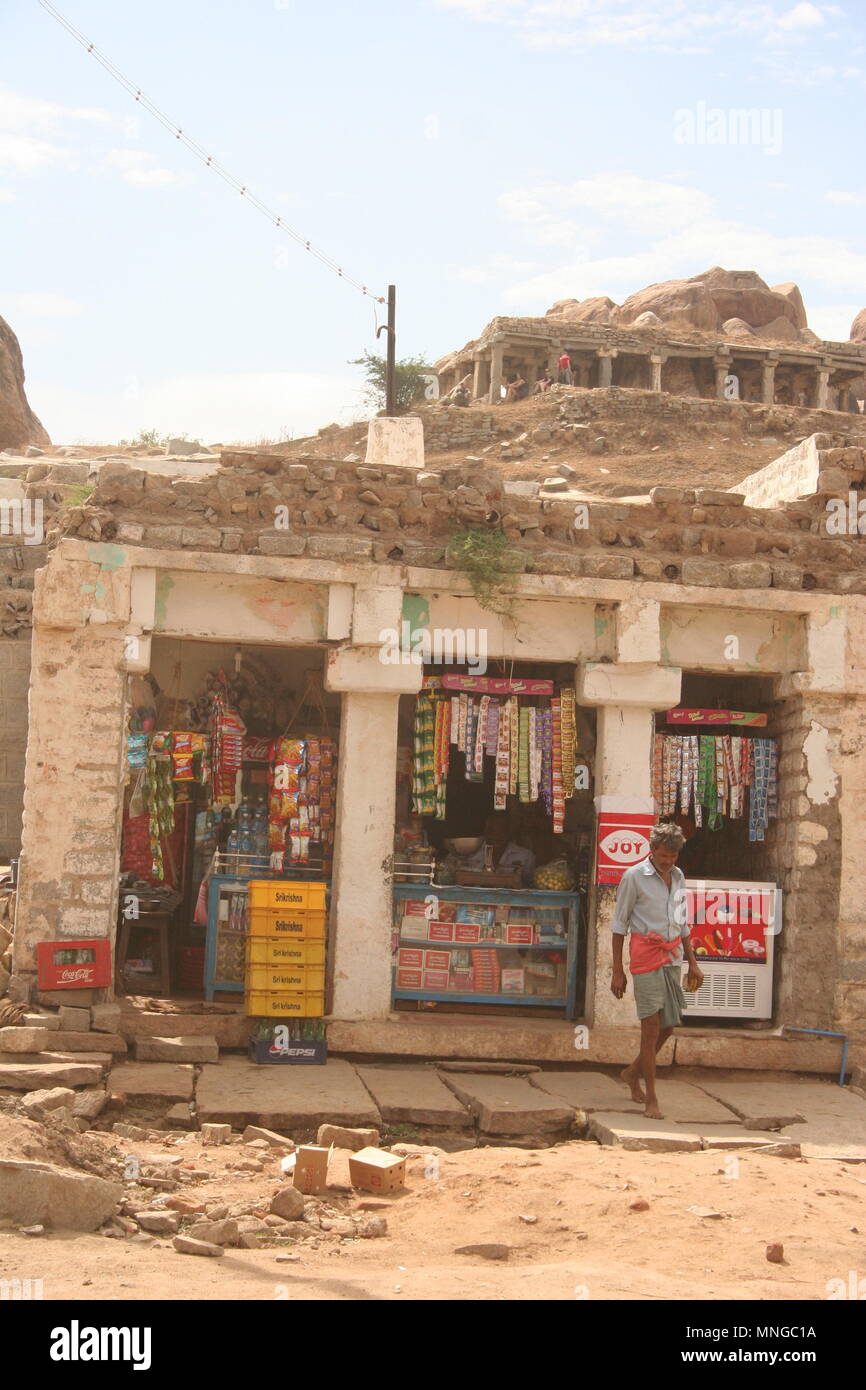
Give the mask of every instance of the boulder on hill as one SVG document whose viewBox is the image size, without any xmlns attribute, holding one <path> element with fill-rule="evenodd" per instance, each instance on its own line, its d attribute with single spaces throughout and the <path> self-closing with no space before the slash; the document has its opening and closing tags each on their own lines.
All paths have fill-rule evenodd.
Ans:
<svg viewBox="0 0 866 1390">
<path fill-rule="evenodd" d="M 668 326 L 681 325 L 709 333 L 716 331 L 722 322 L 711 295 L 705 285 L 699 281 L 673 280 L 652 285 L 627 298 L 620 307 L 617 317 L 618 323 L 631 324 L 645 312 L 652 312 Z M 732 312 L 724 315 L 725 319 L 734 316 Z"/>
<path fill-rule="evenodd" d="M 754 331 L 749 324 L 740 318 L 732 318 L 725 321 L 722 326 L 722 332 L 726 338 L 747 338 L 755 336 Z"/>
<path fill-rule="evenodd" d="M 674 280 L 652 285 L 629 297 L 618 310 L 617 319 L 624 323 L 634 323 L 646 312 L 655 313 L 667 326 L 683 326 L 709 333 L 724 331 L 724 325 L 732 320 L 740 321 L 752 329 L 757 338 L 784 342 L 815 341 L 808 330 L 805 311 L 798 287 L 791 282 L 772 289 L 754 271 L 728 271 L 721 267 L 715 267 L 687 280 Z"/>
<path fill-rule="evenodd" d="M 584 300 L 570 299 L 558 301 L 546 311 L 546 316 L 576 321 L 607 324 L 614 322 L 618 311 L 615 302 L 607 296 L 600 296 Z"/>
<path fill-rule="evenodd" d="M 858 313 L 853 322 L 850 333 L 850 341 L 861 343 L 866 343 L 866 307 Z"/>
<path fill-rule="evenodd" d="M 808 321 L 800 290 L 797 285 L 792 282 L 786 282 L 772 287 L 771 292 L 785 298 L 793 308 L 795 315 L 794 323 L 798 329 L 808 329 Z"/>
<path fill-rule="evenodd" d="M 50 446 L 51 441 L 41 423 L 29 407 L 24 390 L 24 375 L 22 353 L 16 336 L 4 319 L 0 318 L 0 449 L 14 449 L 23 450 L 29 445 Z"/>
</svg>

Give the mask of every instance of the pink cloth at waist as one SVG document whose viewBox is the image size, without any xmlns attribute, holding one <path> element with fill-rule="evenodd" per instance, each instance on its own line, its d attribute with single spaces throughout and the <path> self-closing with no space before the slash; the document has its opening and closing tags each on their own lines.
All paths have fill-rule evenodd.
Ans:
<svg viewBox="0 0 866 1390">
<path fill-rule="evenodd" d="M 629 939 L 630 945 L 630 968 L 632 974 L 648 973 L 666 965 L 673 964 L 672 955 L 681 945 L 681 938 L 677 937 L 668 941 L 655 931 L 643 935 L 631 934 Z"/>
</svg>

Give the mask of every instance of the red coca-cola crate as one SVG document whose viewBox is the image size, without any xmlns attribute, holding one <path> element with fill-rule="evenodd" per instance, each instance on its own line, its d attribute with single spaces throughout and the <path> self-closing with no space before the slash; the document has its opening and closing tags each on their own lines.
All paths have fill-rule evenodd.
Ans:
<svg viewBox="0 0 866 1390">
<path fill-rule="evenodd" d="M 108 938 L 79 940 L 62 940 L 39 942 L 36 946 L 39 988 L 46 990 L 69 989 L 87 989 L 111 985 L 111 947 Z"/>
</svg>

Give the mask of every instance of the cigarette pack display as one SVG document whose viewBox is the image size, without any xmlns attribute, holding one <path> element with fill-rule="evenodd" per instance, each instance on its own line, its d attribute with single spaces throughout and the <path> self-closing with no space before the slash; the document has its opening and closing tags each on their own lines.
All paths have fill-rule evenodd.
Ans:
<svg viewBox="0 0 866 1390">
<path fill-rule="evenodd" d="M 451 964 L 451 953 L 447 951 L 433 951 L 429 950 L 424 952 L 424 968 L 428 970 L 443 970 L 448 971 Z"/>
<path fill-rule="evenodd" d="M 470 993 L 475 988 L 472 969 L 460 969 L 452 968 L 450 979 L 451 983 L 450 988 L 459 993 Z"/>
<path fill-rule="evenodd" d="M 535 929 L 532 923 L 509 923 L 505 928 L 504 937 L 505 943 L 509 945 L 522 945 L 527 946 L 533 944 Z"/>
<path fill-rule="evenodd" d="M 419 969 L 424 967 L 425 959 L 425 952 L 420 949 L 408 948 L 399 948 L 398 953 L 397 964 L 399 968 Z M 432 953 L 426 953 L 428 955 Z"/>
<path fill-rule="evenodd" d="M 422 986 L 422 971 L 414 969 L 398 969 L 396 976 L 396 984 L 398 989 L 420 989 Z"/>
<path fill-rule="evenodd" d="M 455 925 L 454 940 L 458 942 L 472 943 L 480 941 L 482 927 L 477 923 L 463 923 L 457 922 Z"/>
<path fill-rule="evenodd" d="M 457 907 L 456 922 L 477 923 L 483 926 L 492 926 L 495 920 L 495 908 L 487 906 L 477 906 L 473 904 L 462 904 Z"/>
<path fill-rule="evenodd" d="M 423 987 L 427 990 L 443 991 L 448 989 L 449 985 L 449 971 L 447 970 L 425 970 L 423 976 Z"/>
<path fill-rule="evenodd" d="M 524 969 L 510 968 L 502 969 L 501 976 L 501 987 L 503 993 L 521 993 L 525 992 L 525 976 Z"/>
<path fill-rule="evenodd" d="M 428 936 L 428 922 L 425 917 L 407 916 L 402 917 L 400 931 L 401 937 L 413 940 L 426 940 Z"/>
<path fill-rule="evenodd" d="M 456 924 L 454 922 L 440 921 L 431 921 L 429 924 L 428 937 L 430 941 L 454 941 Z"/>
</svg>

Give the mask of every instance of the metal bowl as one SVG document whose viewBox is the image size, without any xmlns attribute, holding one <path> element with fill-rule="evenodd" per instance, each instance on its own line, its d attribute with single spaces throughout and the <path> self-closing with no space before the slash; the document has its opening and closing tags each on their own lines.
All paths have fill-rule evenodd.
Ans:
<svg viewBox="0 0 866 1390">
<path fill-rule="evenodd" d="M 483 843 L 483 837 L 479 836 L 475 837 L 459 837 L 450 839 L 447 843 L 454 851 L 458 857 L 469 857 L 480 849 Z"/>
</svg>

